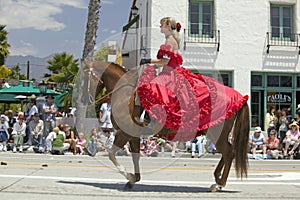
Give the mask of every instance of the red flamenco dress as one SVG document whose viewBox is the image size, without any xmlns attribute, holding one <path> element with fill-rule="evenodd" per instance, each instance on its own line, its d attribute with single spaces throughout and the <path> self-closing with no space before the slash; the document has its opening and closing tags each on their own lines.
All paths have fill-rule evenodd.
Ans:
<svg viewBox="0 0 300 200">
<path fill-rule="evenodd" d="M 170 60 L 159 75 L 156 75 L 155 67 L 150 65 L 144 70 L 142 75 L 139 80 L 137 89 L 141 104 L 146 111 L 159 123 L 165 127 L 178 132 L 173 140 L 180 141 L 186 141 L 194 139 L 196 134 L 211 127 L 219 124 L 225 120 L 232 117 L 248 100 L 248 96 L 243 96 L 238 92 L 231 88 L 225 86 L 221 83 L 212 78 L 199 74 L 194 74 L 190 71 L 182 67 L 182 58 L 180 54 L 170 51 L 170 46 L 162 45 L 157 55 L 158 59 L 168 56 Z"/>
</svg>

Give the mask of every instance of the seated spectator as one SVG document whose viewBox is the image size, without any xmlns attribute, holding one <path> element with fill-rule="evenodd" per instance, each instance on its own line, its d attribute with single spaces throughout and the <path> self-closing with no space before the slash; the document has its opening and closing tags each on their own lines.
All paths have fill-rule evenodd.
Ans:
<svg viewBox="0 0 300 200">
<path fill-rule="evenodd" d="M 8 133 L 11 134 L 13 130 L 13 126 L 15 122 L 16 124 L 17 119 L 16 121 L 17 117 L 15 117 L 14 112 L 12 110 L 8 110 L 8 115 L 7 116 L 9 120 L 8 122 L 9 126 Z"/>
<path fill-rule="evenodd" d="M 161 139 L 159 138 L 150 136 L 150 137 L 146 138 L 148 139 L 141 138 L 140 151 L 141 155 L 151 157 L 157 157 L 159 153 L 159 148 L 158 141 L 156 141 Z"/>
<path fill-rule="evenodd" d="M 49 133 L 45 140 L 45 152 L 43 153 L 47 153 L 46 154 L 52 151 L 52 143 L 56 138 L 56 137 L 59 132 L 59 128 L 57 127 L 55 127 L 52 132 Z"/>
<path fill-rule="evenodd" d="M 110 149 L 112 148 L 115 137 L 114 136 L 108 129 L 103 129 L 104 136 L 106 137 L 106 141 L 104 142 L 100 141 L 100 142 L 103 146 L 105 149 L 104 151 L 100 152 L 99 151 L 99 155 L 105 156 L 108 155 L 109 148 Z"/>
<path fill-rule="evenodd" d="M 79 134 L 78 132 L 78 138 L 74 141 L 76 142 L 76 146 L 74 150 L 74 155 L 78 154 L 77 153 L 81 155 L 84 153 L 85 149 L 85 145 L 86 141 L 84 137 L 84 135 L 81 131 Z"/>
<path fill-rule="evenodd" d="M 66 124 L 64 126 L 65 137 L 65 141 L 64 142 L 69 144 L 68 152 L 69 151 L 73 151 L 73 153 L 74 153 L 76 146 L 75 135 L 73 129 L 72 131 L 70 125 Z"/>
<path fill-rule="evenodd" d="M 277 131 L 275 129 L 271 129 L 269 136 L 266 141 L 267 155 L 268 155 L 272 158 L 278 158 L 278 153 L 279 139 L 275 136 L 277 136 Z"/>
<path fill-rule="evenodd" d="M 91 156 L 95 156 L 98 151 L 99 144 L 98 133 L 96 128 L 93 128 L 91 131 L 91 133 L 89 137 L 88 146 L 87 150 L 89 155 Z"/>
<path fill-rule="evenodd" d="M 285 144 L 284 150 L 283 154 L 285 157 L 289 155 L 289 156 L 293 155 L 295 150 L 297 149 L 299 145 L 300 137 L 299 126 L 296 121 L 293 121 L 289 126 L 290 129 L 287 131 L 286 136 L 283 141 L 283 144 Z M 290 146 L 293 146 L 291 150 L 288 152 Z"/>
<path fill-rule="evenodd" d="M 260 127 L 255 127 L 254 133 L 251 136 L 249 142 L 251 150 L 253 157 L 251 158 L 256 159 L 256 151 L 258 150 L 262 150 L 263 152 L 263 158 L 266 159 L 267 159 L 266 150 L 266 144 L 265 146 L 266 141 L 264 135 L 263 135 Z"/>
<path fill-rule="evenodd" d="M 7 142 L 9 138 L 9 132 L 8 134 L 9 125 L 7 119 L 8 118 L 4 115 L 1 115 L 0 124 L 0 151 L 7 151 Z"/>
<path fill-rule="evenodd" d="M 26 132 L 26 124 L 24 122 L 24 115 L 20 114 L 19 114 L 18 118 L 18 122 L 15 123 L 13 129 L 12 136 L 14 140 L 14 144 L 13 151 L 14 153 L 17 152 L 17 148 L 19 145 L 19 152 L 22 152 L 23 150 L 24 136 L 25 138 Z"/>
<path fill-rule="evenodd" d="M 161 136 L 161 134 L 156 134 L 158 135 L 154 135 L 153 138 L 156 138 L 158 145 L 160 145 L 162 149 L 163 152 L 165 147 L 166 148 L 171 151 L 171 157 L 174 158 L 175 158 L 175 154 L 177 149 L 177 142 L 172 141 L 167 139 L 163 139 Z"/>
<path fill-rule="evenodd" d="M 191 149 L 191 158 L 194 158 L 195 157 L 196 147 L 197 145 L 198 149 L 198 158 L 201 158 L 203 156 L 203 152 L 205 148 L 206 140 L 206 136 L 199 136 L 194 139 L 195 140 L 190 141 Z"/>
<path fill-rule="evenodd" d="M 60 125 L 58 126 L 58 130 L 56 130 L 56 136 L 53 140 L 52 145 L 52 154 L 64 154 L 64 150 L 65 152 L 68 148 L 69 150 L 70 144 L 68 143 L 63 142 L 65 141 L 65 133 L 62 129 L 64 128 L 62 127 L 64 126 Z"/>
<path fill-rule="evenodd" d="M 44 125 L 43 121 L 40 119 L 39 114 L 40 113 L 35 113 L 33 116 L 33 120 L 30 121 L 28 125 L 29 127 L 29 137 L 27 142 L 30 147 L 29 146 L 28 151 L 32 150 L 34 146 L 35 147 L 40 147 L 42 144 L 42 139 L 43 135 Z"/>
</svg>

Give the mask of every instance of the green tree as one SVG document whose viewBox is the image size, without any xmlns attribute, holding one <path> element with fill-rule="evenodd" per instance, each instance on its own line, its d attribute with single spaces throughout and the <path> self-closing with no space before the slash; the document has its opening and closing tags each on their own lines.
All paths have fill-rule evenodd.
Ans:
<svg viewBox="0 0 300 200">
<path fill-rule="evenodd" d="M 5 59 L 9 54 L 9 50 L 10 44 L 8 42 L 8 36 L 7 38 L 8 33 L 5 29 L 6 26 L 4 25 L 0 25 L 0 66 L 4 65 L 5 63 Z"/>
<path fill-rule="evenodd" d="M 25 74 L 21 73 L 21 67 L 20 69 L 19 65 L 15 65 L 10 69 L 12 73 L 7 77 L 10 79 L 25 80 L 27 78 Z"/>
<path fill-rule="evenodd" d="M 64 53 L 58 53 L 53 56 L 53 58 L 47 61 L 48 65 L 48 66 L 45 67 L 50 70 L 52 73 L 51 77 L 46 78 L 46 81 L 50 81 L 56 83 L 63 88 L 69 89 L 70 90 L 73 88 L 76 77 L 78 73 L 79 67 L 78 59 L 74 59 L 74 56 L 66 53 L 67 52 L 62 52 Z M 72 94 L 69 92 L 68 94 L 64 96 L 62 103 L 64 107 L 63 111 L 68 111 L 68 107 L 72 107 Z"/>
<path fill-rule="evenodd" d="M 52 74 L 58 74 L 62 72 L 63 68 L 66 68 L 74 66 L 74 65 L 78 67 L 78 59 L 74 59 L 74 56 L 69 54 L 65 52 L 61 52 L 63 53 L 58 53 L 54 54 L 53 58 L 48 60 L 47 61 L 48 65 L 46 67 L 48 70 L 52 72 Z"/>
<path fill-rule="evenodd" d="M 12 74 L 12 70 L 11 70 L 4 65 L 0 66 L 0 78 L 7 78 Z"/>
<path fill-rule="evenodd" d="M 95 53 L 94 58 L 96 61 L 107 61 L 107 57 L 109 52 L 108 46 L 103 43 L 101 44 L 101 48 Z"/>
</svg>

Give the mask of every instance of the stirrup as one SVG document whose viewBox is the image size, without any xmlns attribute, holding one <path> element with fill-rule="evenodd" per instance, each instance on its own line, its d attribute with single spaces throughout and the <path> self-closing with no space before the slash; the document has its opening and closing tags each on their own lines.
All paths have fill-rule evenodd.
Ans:
<svg viewBox="0 0 300 200">
<path fill-rule="evenodd" d="M 140 117 L 140 121 L 143 122 L 148 123 L 148 125 L 151 121 L 151 120 L 150 116 L 148 112 L 145 112 L 147 111 L 143 109 L 142 113 Z"/>
</svg>

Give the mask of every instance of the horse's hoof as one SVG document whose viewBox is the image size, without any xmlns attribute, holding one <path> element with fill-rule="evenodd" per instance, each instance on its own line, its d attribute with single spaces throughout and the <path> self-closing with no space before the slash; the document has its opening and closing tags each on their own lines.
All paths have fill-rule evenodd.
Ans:
<svg viewBox="0 0 300 200">
<path fill-rule="evenodd" d="M 211 193 L 212 192 L 216 192 L 219 191 L 220 187 L 216 184 L 212 184 L 214 185 L 211 185 L 209 189 Z"/>
<path fill-rule="evenodd" d="M 124 187 L 125 190 L 129 190 L 133 188 L 135 184 L 132 182 L 128 181 Z"/>
<path fill-rule="evenodd" d="M 129 182 L 134 183 L 136 182 L 136 178 L 134 174 L 130 173 L 129 172 L 126 176 L 127 180 L 129 180 Z"/>
</svg>

